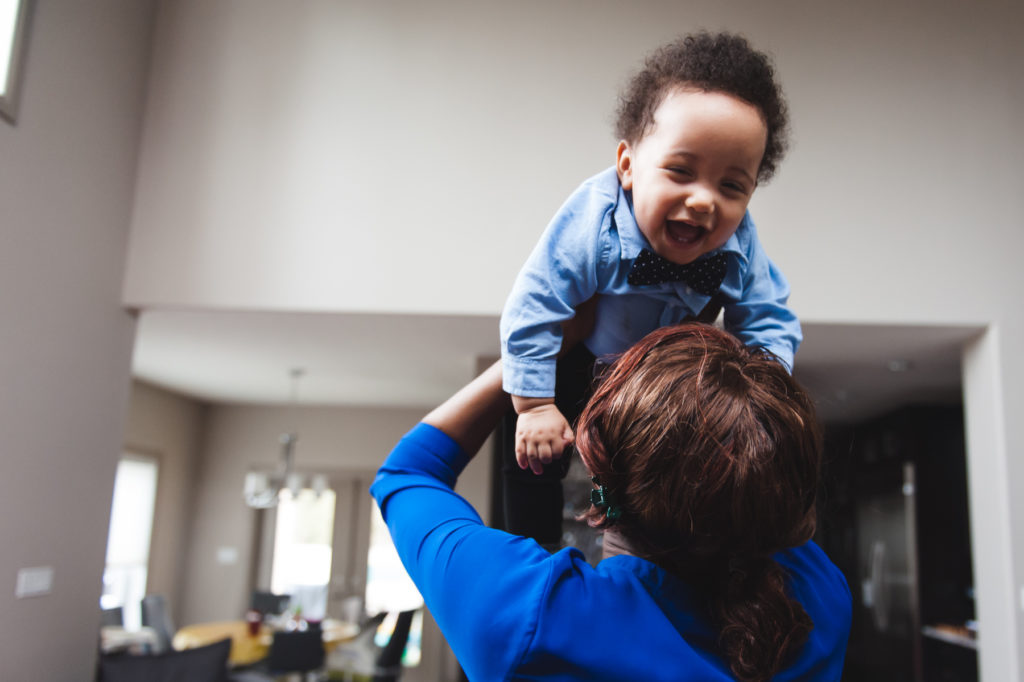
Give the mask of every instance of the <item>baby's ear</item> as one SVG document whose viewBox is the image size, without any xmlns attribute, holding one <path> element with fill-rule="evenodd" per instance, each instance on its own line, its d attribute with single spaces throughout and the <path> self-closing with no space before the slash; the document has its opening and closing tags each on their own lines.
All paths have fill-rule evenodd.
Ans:
<svg viewBox="0 0 1024 682">
<path fill-rule="evenodd" d="M 632 174 L 631 161 L 632 151 L 628 142 L 623 140 L 618 143 L 616 154 L 616 167 L 619 180 L 624 190 L 632 190 Z"/>
</svg>

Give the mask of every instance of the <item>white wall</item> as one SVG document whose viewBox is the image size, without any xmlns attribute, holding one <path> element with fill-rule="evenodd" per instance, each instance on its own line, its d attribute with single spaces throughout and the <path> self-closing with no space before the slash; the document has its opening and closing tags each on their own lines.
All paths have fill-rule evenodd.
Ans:
<svg viewBox="0 0 1024 682">
<path fill-rule="evenodd" d="M 97 0 L 93 2 L 36 2 L 30 25 L 18 125 L 0 121 L 0 431 L 0 614 L 0 658 L 4 680 L 80 681 L 91 678 L 97 645 L 98 605 L 113 483 L 129 389 L 134 320 L 119 305 L 127 238 L 153 3 L 139 0 Z M 49 595 L 24 599 L 14 598 L 18 569 L 48 565 L 54 569 L 53 591 Z"/>
<path fill-rule="evenodd" d="M 668 3 L 519 2 L 514 3 L 306 0 L 286 5 L 265 0 L 164 0 L 159 23 L 125 293 L 130 302 L 254 308 L 492 313 L 500 308 L 514 274 L 557 205 L 580 180 L 613 161 L 614 145 L 609 124 L 618 86 L 650 47 L 679 32 L 702 26 L 734 28 L 775 54 L 792 106 L 796 144 L 778 179 L 755 196 L 755 211 L 771 253 L 793 281 L 798 312 L 813 319 L 987 320 L 974 292 L 999 281 L 1013 249 L 999 249 L 966 286 L 940 278 L 978 233 L 1003 236 L 1001 226 L 1018 200 L 1011 190 L 1018 175 L 1005 145 L 1017 139 L 1012 98 L 1019 97 L 1019 7 L 997 11 L 998 2 L 929 4 L 788 2 Z M 907 278 L 892 268 L 910 248 L 928 253 Z M 850 288 L 865 261 L 883 275 Z M 971 203 L 952 211 L 948 201 L 960 195 Z"/>
<path fill-rule="evenodd" d="M 973 497 L 974 525 L 984 679 L 1016 679 L 1024 642 L 1017 597 L 1024 580 L 1024 423 L 1011 417 L 1024 412 L 1024 360 L 1014 345 L 1024 332 L 1018 297 L 1024 278 L 1016 259 L 1024 244 L 1020 221 L 1024 175 L 1019 117 L 1024 101 L 1023 5 L 995 0 L 976 2 L 686 2 L 523 2 L 515 3 L 307 0 L 286 5 L 265 0 L 164 0 L 161 7 L 124 295 L 131 304 L 261 309 L 495 314 L 520 264 L 555 207 L 580 180 L 613 160 L 609 121 L 617 87 L 649 48 L 676 34 L 700 27 L 737 29 L 774 54 L 793 112 L 795 145 L 776 182 L 759 190 L 752 206 L 768 251 L 791 279 L 796 310 L 806 321 L 991 325 L 993 329 L 966 365 L 967 395 L 982 402 L 969 407 L 969 440 Z"/>
<path fill-rule="evenodd" d="M 204 404 L 140 381 L 133 381 L 131 388 L 129 408 L 124 438 L 124 450 L 154 457 L 158 464 L 158 485 L 147 581 L 147 593 L 166 595 L 172 618 L 177 623 L 181 608 L 185 561 L 190 539 L 188 535 L 193 515 L 194 486 L 205 424 L 206 408 Z"/>
</svg>

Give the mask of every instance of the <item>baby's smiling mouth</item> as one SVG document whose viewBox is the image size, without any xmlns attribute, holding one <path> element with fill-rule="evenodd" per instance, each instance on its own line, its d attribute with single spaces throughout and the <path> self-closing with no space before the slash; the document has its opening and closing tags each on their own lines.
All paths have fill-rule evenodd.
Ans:
<svg viewBox="0 0 1024 682">
<path fill-rule="evenodd" d="M 674 241 L 687 245 L 693 244 L 701 239 L 708 232 L 705 228 L 683 221 L 672 221 L 670 220 L 666 222 L 666 231 L 669 237 Z"/>
</svg>

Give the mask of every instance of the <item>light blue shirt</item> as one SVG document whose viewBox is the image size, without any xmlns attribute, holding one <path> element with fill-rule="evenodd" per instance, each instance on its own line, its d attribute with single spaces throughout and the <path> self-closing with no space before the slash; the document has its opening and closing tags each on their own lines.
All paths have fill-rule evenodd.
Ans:
<svg viewBox="0 0 1024 682">
<path fill-rule="evenodd" d="M 575 307 L 598 294 L 595 327 L 584 344 L 597 357 L 619 354 L 656 328 L 675 324 L 700 312 L 711 299 L 680 282 L 635 287 L 627 282 L 628 272 L 642 249 L 654 250 L 640 230 L 633 215 L 630 195 L 621 188 L 614 166 L 587 180 L 572 194 L 552 220 L 517 277 L 503 312 L 500 326 L 504 389 L 514 395 L 526 397 L 554 397 L 556 358 L 562 338 L 560 323 L 575 316 Z M 724 327 L 749 346 L 766 348 L 790 370 L 802 336 L 799 321 L 787 304 L 790 289 L 783 275 L 765 254 L 748 211 L 733 236 L 718 250 L 727 255 L 728 267 L 719 292 L 725 297 Z"/>
</svg>

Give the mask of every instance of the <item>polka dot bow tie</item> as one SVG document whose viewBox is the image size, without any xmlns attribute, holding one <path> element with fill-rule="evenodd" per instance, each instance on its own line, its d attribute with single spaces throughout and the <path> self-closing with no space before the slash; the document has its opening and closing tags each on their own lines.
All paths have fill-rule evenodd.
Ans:
<svg viewBox="0 0 1024 682">
<path fill-rule="evenodd" d="M 627 280 L 630 285 L 651 285 L 666 282 L 684 282 L 694 290 L 706 296 L 711 296 L 719 290 L 727 269 L 727 258 L 722 252 L 686 265 L 675 264 L 644 248 L 640 253 L 628 274 Z"/>
</svg>

